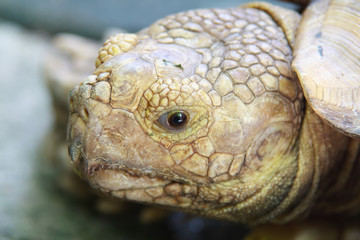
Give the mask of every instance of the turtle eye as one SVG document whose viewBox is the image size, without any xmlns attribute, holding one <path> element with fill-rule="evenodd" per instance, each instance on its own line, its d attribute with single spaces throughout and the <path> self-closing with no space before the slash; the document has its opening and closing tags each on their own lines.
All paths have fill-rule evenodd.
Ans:
<svg viewBox="0 0 360 240">
<path fill-rule="evenodd" d="M 173 111 L 165 113 L 159 117 L 158 122 L 165 128 L 169 130 L 178 131 L 180 131 L 184 129 L 189 121 L 189 114 L 185 111 L 180 111 Z"/>
</svg>

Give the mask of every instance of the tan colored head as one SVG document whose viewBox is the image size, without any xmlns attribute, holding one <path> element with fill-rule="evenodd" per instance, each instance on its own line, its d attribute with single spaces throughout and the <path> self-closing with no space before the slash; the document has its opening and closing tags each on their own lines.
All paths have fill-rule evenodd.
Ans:
<svg viewBox="0 0 360 240">
<path fill-rule="evenodd" d="M 296 78 L 290 69 L 291 51 L 284 33 L 266 13 L 252 8 L 237 8 L 225 10 L 199 10 L 182 13 L 165 18 L 137 34 L 120 34 L 111 38 L 100 51 L 96 71 L 71 93 L 71 112 L 68 135 L 70 156 L 79 174 L 93 186 L 116 197 L 146 203 L 163 205 L 213 217 L 249 222 L 277 216 L 293 203 L 284 201 L 293 183 L 298 167 L 297 158 L 298 138 L 302 115 L 302 94 Z"/>
</svg>

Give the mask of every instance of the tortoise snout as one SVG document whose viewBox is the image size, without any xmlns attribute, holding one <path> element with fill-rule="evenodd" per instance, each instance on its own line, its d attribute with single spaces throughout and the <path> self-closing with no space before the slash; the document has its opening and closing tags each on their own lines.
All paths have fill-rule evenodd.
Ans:
<svg viewBox="0 0 360 240">
<path fill-rule="evenodd" d="M 70 93 L 70 111 L 68 125 L 67 133 L 68 151 L 72 163 L 77 167 L 83 160 L 83 152 L 82 150 L 86 128 L 86 123 L 89 117 L 89 112 L 85 104 L 81 104 L 79 100 L 80 95 L 79 97 L 79 88 L 77 87 Z"/>
<path fill-rule="evenodd" d="M 82 150 L 83 141 L 85 129 L 85 124 L 81 117 L 71 115 L 69 120 L 67 137 L 68 139 L 68 152 L 70 157 L 73 164 L 77 164 L 81 162 L 80 161 L 82 157 L 81 148 Z"/>
</svg>

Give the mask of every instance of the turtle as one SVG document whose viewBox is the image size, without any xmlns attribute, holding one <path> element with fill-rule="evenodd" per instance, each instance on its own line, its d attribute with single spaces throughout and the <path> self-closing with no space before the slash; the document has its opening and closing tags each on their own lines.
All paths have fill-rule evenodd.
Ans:
<svg viewBox="0 0 360 240">
<path fill-rule="evenodd" d="M 198 9 L 174 14 L 159 20 L 135 34 L 122 33 L 111 36 L 100 49 L 96 62 L 96 69 L 70 93 L 70 113 L 67 132 L 69 156 L 76 173 L 94 188 L 113 197 L 150 205 L 156 205 L 193 214 L 255 226 L 268 223 L 285 224 L 309 217 L 328 216 L 337 219 L 359 219 L 360 207 L 360 182 L 359 101 L 359 64 L 360 48 L 359 33 L 360 1 L 336 1 L 318 0 L 308 4 L 303 14 L 264 2 L 256 2 L 229 9 Z"/>
</svg>

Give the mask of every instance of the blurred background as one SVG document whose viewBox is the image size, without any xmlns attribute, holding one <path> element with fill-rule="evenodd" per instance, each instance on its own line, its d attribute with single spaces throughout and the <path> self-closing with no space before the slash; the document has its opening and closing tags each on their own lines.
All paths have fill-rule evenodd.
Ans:
<svg viewBox="0 0 360 240">
<path fill-rule="evenodd" d="M 74 182 L 66 162 L 60 162 L 67 158 L 64 140 L 68 89 L 76 77 L 80 80 L 84 70 L 91 67 L 96 55 L 96 50 L 106 35 L 118 31 L 136 32 L 160 18 L 170 14 L 189 9 L 219 7 L 223 8 L 237 6 L 248 1 L 234 0 L 183 0 L 179 1 L 165 0 L 97 0 L 0 0 L 0 186 L 0 239 L 75 239 L 83 240 L 104 239 L 242 239 L 247 231 L 244 227 L 234 224 L 192 217 L 179 213 L 168 214 L 144 207 L 112 202 L 97 196 L 87 189 L 83 190 L 82 182 Z M 57 35 L 60 33 L 70 33 L 82 36 L 78 38 L 74 35 Z M 292 8 L 297 6 L 290 4 L 280 3 L 281 5 Z M 70 73 L 78 70 L 78 74 Z M 72 66 L 75 61 L 77 68 Z M 74 46 L 81 46 L 80 50 Z"/>
</svg>

